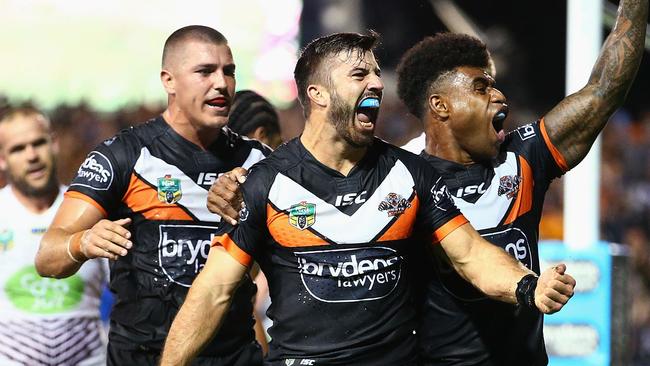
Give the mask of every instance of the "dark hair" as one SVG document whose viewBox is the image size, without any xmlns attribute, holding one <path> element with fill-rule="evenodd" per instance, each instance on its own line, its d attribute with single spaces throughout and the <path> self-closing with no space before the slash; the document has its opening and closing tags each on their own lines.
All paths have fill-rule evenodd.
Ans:
<svg viewBox="0 0 650 366">
<path fill-rule="evenodd" d="M 309 117 L 310 109 L 307 93 L 307 86 L 315 81 L 323 82 L 321 72 L 323 62 L 329 57 L 344 51 L 350 53 L 356 50 L 361 55 L 367 51 L 371 51 L 376 47 L 379 37 L 378 33 L 371 30 L 368 35 L 356 33 L 337 33 L 315 39 L 304 48 L 297 62 L 294 72 L 294 77 L 297 87 L 299 100 L 303 107 L 305 117 Z"/>
<path fill-rule="evenodd" d="M 212 28 L 200 25 L 189 25 L 181 28 L 173 32 L 167 39 L 164 45 L 162 59 L 162 65 L 164 66 L 167 59 L 174 48 L 181 43 L 188 40 L 199 40 L 205 42 L 216 44 L 228 44 L 227 40 L 223 34 Z"/>
<path fill-rule="evenodd" d="M 398 80 L 397 92 L 400 98 L 405 104 L 411 113 L 417 117 L 422 118 L 430 86 L 437 81 L 440 76 L 461 66 L 482 67 L 488 67 L 490 63 L 490 56 L 485 44 L 480 40 L 469 35 L 453 33 L 439 33 L 432 37 L 427 37 L 413 46 L 403 55 L 397 68 Z"/>
<path fill-rule="evenodd" d="M 268 134 L 280 134 L 279 119 L 277 113 L 268 100 L 251 90 L 241 90 L 236 93 L 232 107 L 229 114 L 228 126 L 234 131 L 242 135 L 246 135 L 254 131 L 261 126 L 265 128 Z"/>
</svg>

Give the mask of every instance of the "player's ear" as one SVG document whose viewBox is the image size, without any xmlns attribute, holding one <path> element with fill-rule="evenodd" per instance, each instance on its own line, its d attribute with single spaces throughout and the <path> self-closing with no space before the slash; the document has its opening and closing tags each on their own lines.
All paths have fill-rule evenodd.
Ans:
<svg viewBox="0 0 650 366">
<path fill-rule="evenodd" d="M 175 94 L 175 80 L 172 73 L 166 69 L 162 69 L 160 73 L 160 78 L 164 88 L 168 94 Z"/>
<path fill-rule="evenodd" d="M 428 113 L 430 113 L 436 117 L 441 120 L 445 120 L 449 118 L 450 112 L 450 105 L 448 99 L 443 94 L 434 93 L 429 96 L 427 101 Z"/>
<path fill-rule="evenodd" d="M 328 91 L 322 85 L 316 84 L 310 84 L 307 88 L 307 94 L 310 100 L 315 104 L 321 107 L 325 108 L 329 104 L 330 96 Z"/>
</svg>

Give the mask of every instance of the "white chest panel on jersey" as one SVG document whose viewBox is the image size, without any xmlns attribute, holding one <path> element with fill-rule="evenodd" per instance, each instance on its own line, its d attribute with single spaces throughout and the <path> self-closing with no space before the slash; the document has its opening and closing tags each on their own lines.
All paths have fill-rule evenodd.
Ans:
<svg viewBox="0 0 650 366">
<path fill-rule="evenodd" d="M 516 192 L 506 191 L 505 193 L 502 186 L 502 179 L 509 180 L 518 179 L 519 175 L 518 160 L 516 155 L 512 152 L 508 152 L 505 161 L 494 169 L 495 173 L 493 177 L 490 185 L 475 203 L 468 202 L 456 196 L 456 192 L 450 192 L 456 205 L 476 230 L 495 228 L 507 214 L 511 205 L 512 201 L 516 199 Z"/>
<path fill-rule="evenodd" d="M 343 213 L 335 206 L 324 201 L 297 183 L 282 174 L 278 174 L 269 192 L 268 200 L 281 210 L 288 210 L 297 203 L 304 201 L 315 205 L 315 222 L 312 227 L 318 233 L 339 244 L 362 243 L 368 242 L 378 235 L 395 218 L 379 210 L 380 203 L 390 194 L 400 198 L 408 200 L 413 193 L 415 184 L 411 174 L 401 161 L 397 161 L 389 173 L 380 185 L 355 213 L 349 216 Z M 342 227 L 340 223 L 345 223 L 347 227 Z"/>
</svg>

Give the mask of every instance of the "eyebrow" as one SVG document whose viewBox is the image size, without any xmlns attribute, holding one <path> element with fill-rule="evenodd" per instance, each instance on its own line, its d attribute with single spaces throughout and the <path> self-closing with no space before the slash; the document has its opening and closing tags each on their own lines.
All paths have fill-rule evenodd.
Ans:
<svg viewBox="0 0 650 366">
<path fill-rule="evenodd" d="M 489 86 L 491 86 L 495 85 L 496 82 L 494 78 L 488 75 L 480 75 L 482 76 L 478 76 L 473 79 L 472 82 L 474 84 L 481 83 L 479 82 L 485 83 Z"/>
<path fill-rule="evenodd" d="M 39 146 L 46 143 L 48 139 L 44 137 L 40 137 L 32 141 L 11 146 L 8 150 L 9 153 L 12 153 L 23 150 L 28 146 L 30 145 L 35 146 Z"/>
<path fill-rule="evenodd" d="M 381 75 L 381 69 L 378 67 L 368 68 L 360 66 L 355 66 L 357 67 L 352 68 L 349 74 L 352 74 L 358 71 L 362 71 L 366 73 L 371 73 L 369 72 L 374 71 L 377 75 Z"/>
<path fill-rule="evenodd" d="M 221 64 L 210 63 L 207 63 L 203 64 L 199 64 L 194 66 L 194 69 L 211 68 L 215 69 L 219 67 L 220 65 Z M 233 69 L 237 66 L 233 63 L 228 63 L 230 64 L 225 64 L 221 66 L 224 68 L 231 68 Z"/>
</svg>

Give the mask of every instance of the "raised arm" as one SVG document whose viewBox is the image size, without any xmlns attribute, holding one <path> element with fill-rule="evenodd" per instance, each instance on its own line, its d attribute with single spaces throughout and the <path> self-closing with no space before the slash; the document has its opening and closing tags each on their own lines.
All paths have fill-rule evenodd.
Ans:
<svg viewBox="0 0 650 366">
<path fill-rule="evenodd" d="M 83 200 L 66 197 L 59 208 L 53 221 L 41 241 L 35 260 L 35 268 L 41 276 L 61 278 L 70 276 L 77 272 L 86 259 L 103 257 L 115 260 L 119 257 L 127 254 L 127 250 L 131 248 L 130 233 L 124 226 L 130 225 L 131 219 L 111 221 L 104 218 L 104 213 L 93 205 Z"/>
<path fill-rule="evenodd" d="M 550 140 L 563 156 L 569 169 L 574 167 L 585 157 L 596 138 L 616 109 L 622 105 L 638 69 L 643 54 L 648 10 L 648 0 L 621 0 L 615 25 L 605 42 L 586 86 L 574 94 L 567 97 L 544 116 L 544 123 Z"/>
<path fill-rule="evenodd" d="M 202 348 L 212 337 L 219 327 L 230 305 L 231 300 L 234 293 L 248 269 L 237 261 L 220 246 L 213 246 L 210 251 L 204 268 L 194 281 L 184 303 L 173 322 L 165 344 L 161 361 L 161 366 L 173 366 L 188 365 L 198 354 Z"/>
<path fill-rule="evenodd" d="M 465 224 L 447 235 L 440 243 L 458 273 L 465 279 L 488 296 L 494 299 L 514 304 L 530 300 L 535 303 L 523 303 L 530 307 L 535 307 L 544 313 L 550 314 L 559 311 L 574 293 L 575 281 L 570 275 L 564 273 L 566 268 L 562 265 L 548 269 L 536 280 L 534 274 L 500 248 L 485 241 L 469 224 Z M 518 285 L 519 283 L 520 300 L 517 299 Z M 521 280 L 530 275 L 525 281 Z M 530 288 L 526 287 L 531 284 Z"/>
</svg>

